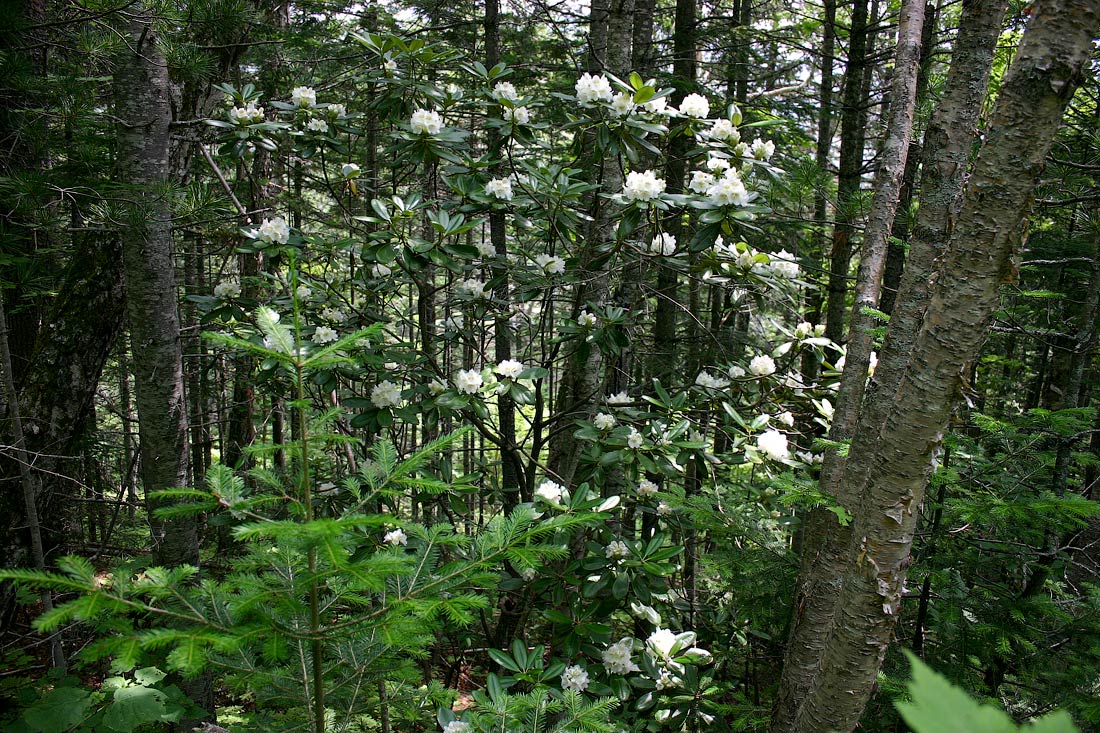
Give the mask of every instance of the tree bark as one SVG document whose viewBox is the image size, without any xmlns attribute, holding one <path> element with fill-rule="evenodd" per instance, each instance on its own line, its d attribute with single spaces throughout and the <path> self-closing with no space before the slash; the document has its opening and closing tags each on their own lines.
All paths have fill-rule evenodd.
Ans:
<svg viewBox="0 0 1100 733">
<path fill-rule="evenodd" d="M 906 369 L 894 394 L 877 393 L 872 399 L 888 400 L 884 410 L 864 409 L 857 424 L 844 481 L 858 483 L 844 491 L 858 497 L 836 613 L 816 678 L 791 729 L 802 733 L 853 730 L 869 698 L 897 616 L 916 523 L 933 457 L 970 369 L 966 366 L 977 357 L 998 302 L 1002 283 L 1015 277 L 1012 258 L 1024 232 L 1034 187 L 1062 115 L 1082 75 L 1095 33 L 1100 29 L 1100 0 L 1039 0 L 1003 87 L 988 135 L 967 186 L 961 208 L 946 251 L 944 265 L 932 293 Z M 876 413 L 886 418 L 876 423 Z"/>
</svg>

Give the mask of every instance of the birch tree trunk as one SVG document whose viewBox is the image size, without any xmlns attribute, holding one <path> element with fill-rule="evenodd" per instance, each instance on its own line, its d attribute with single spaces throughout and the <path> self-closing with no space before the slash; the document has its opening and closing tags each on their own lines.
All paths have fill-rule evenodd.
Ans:
<svg viewBox="0 0 1100 733">
<path fill-rule="evenodd" d="M 944 261 L 895 393 L 872 393 L 857 422 L 844 478 L 847 493 L 858 498 L 852 505 L 854 517 L 834 619 L 813 683 L 789 729 L 803 733 L 854 730 L 869 698 L 896 621 L 914 532 L 933 458 L 972 362 L 978 355 L 999 300 L 1001 285 L 1015 276 L 1012 258 L 1024 232 L 1034 187 L 1062 115 L 1081 78 L 1094 35 L 1100 28 L 1100 0 L 1041 0 L 1034 5 L 1031 21 L 1003 86 L 988 136 L 971 175 L 944 257 Z"/>
</svg>

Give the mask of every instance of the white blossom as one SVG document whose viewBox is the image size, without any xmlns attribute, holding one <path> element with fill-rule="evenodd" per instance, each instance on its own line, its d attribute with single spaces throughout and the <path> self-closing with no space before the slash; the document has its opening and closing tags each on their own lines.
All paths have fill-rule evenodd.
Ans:
<svg viewBox="0 0 1100 733">
<path fill-rule="evenodd" d="M 576 692 L 582 692 L 589 686 L 589 677 L 587 671 L 582 667 L 578 665 L 573 665 L 566 668 L 560 678 L 562 690 L 570 690 Z"/>
<path fill-rule="evenodd" d="M 264 242 L 276 244 L 285 244 L 289 241 L 290 231 L 289 225 L 283 217 L 279 216 L 272 219 L 264 219 L 256 233 L 257 237 Z"/>
<path fill-rule="evenodd" d="M 716 377 L 704 370 L 695 378 L 695 384 L 702 387 L 719 390 L 724 389 L 729 386 L 729 381 L 720 377 Z"/>
<path fill-rule="evenodd" d="M 317 118 L 309 120 L 306 126 L 308 130 L 315 132 L 323 133 L 328 131 L 328 124 L 324 119 Z"/>
<path fill-rule="evenodd" d="M 601 412 L 596 415 L 593 420 L 594 426 L 599 430 L 604 431 L 612 429 L 616 424 L 616 418 L 610 414 Z"/>
<path fill-rule="evenodd" d="M 308 285 L 302 284 L 297 287 L 295 291 L 296 297 L 300 300 L 305 300 L 309 298 L 312 294 L 312 290 Z"/>
<path fill-rule="evenodd" d="M 730 120 L 725 118 L 714 120 L 707 134 L 712 139 L 725 141 L 733 145 L 735 145 L 740 142 L 740 133 Z"/>
<path fill-rule="evenodd" d="M 730 161 L 726 158 L 719 155 L 711 155 L 706 162 L 706 166 L 708 170 L 715 173 L 722 172 L 729 170 L 731 166 Z"/>
<path fill-rule="evenodd" d="M 327 307 L 322 310 L 321 317 L 328 321 L 338 323 L 342 323 L 347 319 L 347 315 L 341 310 Z"/>
<path fill-rule="evenodd" d="M 803 339 L 808 338 L 813 332 L 813 325 L 808 322 L 800 322 L 796 327 L 794 333 L 796 338 Z"/>
<path fill-rule="evenodd" d="M 393 75 L 398 69 L 398 65 L 396 60 L 392 59 L 386 59 L 383 63 L 383 68 L 388 75 Z"/>
<path fill-rule="evenodd" d="M 774 142 L 761 140 L 758 139 L 751 144 L 750 149 L 753 158 L 764 161 L 770 159 L 774 153 L 775 147 Z"/>
<path fill-rule="evenodd" d="M 238 297 L 241 293 L 241 287 L 239 282 L 235 280 L 226 280 L 219 283 L 214 289 L 213 293 L 215 297 L 221 299 Z"/>
<path fill-rule="evenodd" d="M 648 250 L 650 254 L 655 255 L 672 256 L 675 252 L 677 241 L 675 236 L 669 233 L 660 233 L 651 240 Z"/>
<path fill-rule="evenodd" d="M 300 86 L 292 89 L 291 96 L 291 103 L 296 106 L 304 108 L 316 106 L 316 93 L 314 89 L 304 86 Z"/>
<path fill-rule="evenodd" d="M 458 391 L 467 394 L 476 394 L 483 384 L 483 378 L 479 371 L 473 370 L 459 370 L 455 376 L 454 380 Z"/>
<path fill-rule="evenodd" d="M 799 273 L 799 266 L 793 255 L 784 250 L 782 250 L 778 253 L 770 256 L 770 268 L 776 275 L 790 279 L 798 278 Z"/>
<path fill-rule="evenodd" d="M 541 254 L 535 257 L 535 262 L 546 274 L 555 275 L 564 273 L 565 269 L 565 261 L 562 257 L 545 254 Z"/>
<path fill-rule="evenodd" d="M 440 114 L 434 110 L 418 109 L 413 114 L 410 121 L 410 126 L 413 132 L 417 134 L 423 134 L 436 135 L 442 130 L 443 124 L 443 120 Z"/>
<path fill-rule="evenodd" d="M 727 373 L 731 379 L 738 379 L 744 377 L 746 373 L 745 369 L 738 365 L 732 365 L 727 371 Z"/>
<path fill-rule="evenodd" d="M 509 379 L 516 379 L 523 372 L 525 368 L 523 364 L 516 360 L 508 359 L 500 362 L 494 370 L 499 376 Z"/>
<path fill-rule="evenodd" d="M 631 659 L 633 638 L 627 637 L 612 645 L 602 652 L 602 658 L 603 666 L 609 674 L 624 675 L 641 670 Z"/>
<path fill-rule="evenodd" d="M 672 512 L 672 507 L 668 504 L 663 501 L 658 504 L 657 510 L 657 514 L 661 516 L 669 516 Z"/>
<path fill-rule="evenodd" d="M 639 496 L 646 497 L 651 496 L 657 493 L 659 488 L 657 484 L 647 479 L 642 479 L 638 484 L 637 489 L 637 493 Z"/>
<path fill-rule="evenodd" d="M 263 122 L 265 113 L 263 107 L 257 107 L 254 102 L 248 102 L 245 107 L 235 107 L 231 108 L 228 114 L 230 121 L 239 124 L 247 124 Z"/>
<path fill-rule="evenodd" d="M 398 528 L 390 531 L 385 534 L 383 538 L 384 542 L 394 546 L 401 545 L 407 545 L 408 539 L 407 535 L 402 529 Z"/>
<path fill-rule="evenodd" d="M 506 100 L 510 102 L 514 102 L 518 100 L 519 96 L 515 87 L 512 83 L 505 81 L 496 84 L 491 92 L 491 96 L 498 101 L 502 100 Z"/>
<path fill-rule="evenodd" d="M 625 92 L 620 92 L 614 96 L 611 102 L 612 110 L 616 116 L 625 117 L 631 114 L 635 107 L 632 94 Z"/>
<path fill-rule="evenodd" d="M 702 95 L 693 93 L 686 96 L 680 105 L 679 110 L 680 114 L 701 119 L 708 117 L 710 109 L 709 101 Z"/>
<path fill-rule="evenodd" d="M 494 178 L 487 182 L 485 186 L 485 194 L 501 200 L 511 200 L 514 194 L 512 188 L 511 180 L 507 178 Z"/>
<path fill-rule="evenodd" d="M 753 358 L 749 364 L 749 372 L 755 376 L 767 376 L 776 372 L 776 366 L 774 361 L 769 355 L 760 355 Z"/>
<path fill-rule="evenodd" d="M 649 648 L 659 659 L 668 660 L 677 641 L 675 633 L 667 629 L 659 628 L 647 638 L 646 643 Z"/>
<path fill-rule="evenodd" d="M 774 460 L 783 460 L 789 458 L 788 443 L 787 436 L 775 430 L 769 430 L 757 436 L 757 448 Z"/>
<path fill-rule="evenodd" d="M 747 189 L 742 181 L 737 176 L 725 175 L 713 184 L 706 192 L 707 197 L 714 205 L 725 206 L 731 205 L 740 206 L 746 205 L 749 201 Z"/>
<path fill-rule="evenodd" d="M 336 341 L 339 337 L 337 331 L 327 326 L 317 326 L 311 339 L 313 342 L 319 344 L 324 344 Z"/>
<path fill-rule="evenodd" d="M 485 283 L 476 279 L 467 279 L 459 282 L 456 286 L 456 292 L 460 295 L 472 299 L 478 299 L 486 297 L 487 293 Z"/>
<path fill-rule="evenodd" d="M 605 550 L 605 555 L 608 560 L 621 560 L 629 557 L 631 553 L 629 547 L 622 541 L 617 540 L 610 543 Z"/>
<path fill-rule="evenodd" d="M 777 415 L 776 418 L 778 421 L 789 427 L 793 427 L 795 420 L 793 413 L 789 411 L 785 411 Z"/>
<path fill-rule="evenodd" d="M 635 428 L 632 427 L 627 438 L 627 446 L 631 449 L 636 449 L 641 448 L 644 443 L 644 438 L 640 432 Z"/>
<path fill-rule="evenodd" d="M 577 318 L 578 325 L 585 328 L 594 328 L 598 323 L 598 318 L 597 316 L 586 311 L 582 311 Z"/>
<path fill-rule="evenodd" d="M 672 111 L 667 104 L 667 97 L 662 96 L 660 97 L 656 97 L 646 102 L 642 105 L 649 113 L 659 115 L 669 115 Z"/>
<path fill-rule="evenodd" d="M 537 571 L 533 568 L 527 568 L 522 570 L 520 574 L 521 578 L 526 582 L 532 582 L 538 575 Z"/>
<path fill-rule="evenodd" d="M 330 115 L 338 119 L 346 117 L 347 113 L 346 105 L 339 103 L 329 103 L 327 110 Z"/>
<path fill-rule="evenodd" d="M 610 83 L 604 76 L 594 76 L 585 72 L 578 80 L 575 85 L 576 96 L 579 103 L 585 107 L 590 107 L 595 102 L 601 101 L 608 103 L 612 102 L 613 94 Z"/>
<path fill-rule="evenodd" d="M 657 178 L 654 172 L 650 170 L 639 172 L 634 170 L 628 174 L 623 189 L 623 197 L 629 201 L 647 202 L 656 199 L 665 191 L 666 183 L 664 179 Z"/>
<path fill-rule="evenodd" d="M 376 385 L 372 390 L 370 397 L 371 402 L 376 408 L 383 409 L 393 407 L 398 407 L 402 404 L 401 390 L 400 386 L 390 381 L 383 381 Z"/>
<path fill-rule="evenodd" d="M 714 175 L 705 171 L 696 170 L 692 172 L 692 177 L 688 186 L 691 191 L 698 194 L 706 194 L 709 189 L 716 183 L 716 179 Z"/>
<path fill-rule="evenodd" d="M 560 485 L 550 480 L 543 480 L 535 490 L 534 495 L 551 503 L 559 503 L 563 497 L 564 488 Z"/>
<path fill-rule="evenodd" d="M 611 395 L 607 398 L 607 403 L 610 405 L 622 405 L 629 404 L 633 401 L 626 391 L 622 391 Z"/>
<path fill-rule="evenodd" d="M 491 241 L 481 240 L 474 244 L 480 256 L 484 258 L 488 258 L 492 257 L 496 254 L 494 245 Z"/>
<path fill-rule="evenodd" d="M 447 386 L 442 382 L 438 380 L 432 380 L 428 385 L 429 390 L 434 396 L 438 396 L 442 394 L 447 390 Z"/>
<path fill-rule="evenodd" d="M 508 121 L 514 124 L 521 125 L 527 125 L 530 121 L 530 110 L 525 106 L 518 106 L 520 107 L 508 108 L 505 111 L 505 116 Z"/>
</svg>

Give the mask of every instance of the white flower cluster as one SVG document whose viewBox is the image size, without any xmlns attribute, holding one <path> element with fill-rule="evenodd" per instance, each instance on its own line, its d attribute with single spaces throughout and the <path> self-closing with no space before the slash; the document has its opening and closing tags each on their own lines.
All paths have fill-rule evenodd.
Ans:
<svg viewBox="0 0 1100 733">
<path fill-rule="evenodd" d="M 650 650 L 658 659 L 668 661 L 672 651 L 677 641 L 676 634 L 668 629 L 659 628 L 646 639 L 646 645 Z"/>
<path fill-rule="evenodd" d="M 607 559 L 616 561 L 624 559 L 629 557 L 631 553 L 629 547 L 622 541 L 616 540 L 609 543 L 605 550 L 605 555 Z"/>
<path fill-rule="evenodd" d="M 398 528 L 390 531 L 384 535 L 383 540 L 386 543 L 394 546 L 403 545 L 401 546 L 407 545 L 408 539 L 407 535 L 402 529 Z"/>
<path fill-rule="evenodd" d="M 304 108 L 312 107 L 316 105 L 316 93 L 314 89 L 304 86 L 300 86 L 292 89 L 291 96 L 291 102 L 294 106 Z"/>
<path fill-rule="evenodd" d="M 642 447 L 644 443 L 644 438 L 640 432 L 635 428 L 631 426 L 630 431 L 627 437 L 627 444 L 628 448 L 636 450 Z"/>
<path fill-rule="evenodd" d="M 507 379 L 516 379 L 523 372 L 525 368 L 523 364 L 516 360 L 508 359 L 500 362 L 494 370 L 496 374 Z"/>
<path fill-rule="evenodd" d="M 410 121 L 410 126 L 413 132 L 417 134 L 422 134 L 435 135 L 441 132 L 443 125 L 443 120 L 441 116 L 437 111 L 424 109 L 418 109 L 413 114 Z"/>
<path fill-rule="evenodd" d="M 655 495 L 658 491 L 659 487 L 656 483 L 647 479 L 642 479 L 637 486 L 637 494 L 641 497 L 647 497 Z"/>
<path fill-rule="evenodd" d="M 767 355 L 758 355 L 751 360 L 749 364 L 749 372 L 755 376 L 768 376 L 775 373 L 776 369 L 776 365 L 773 359 Z"/>
<path fill-rule="evenodd" d="M 328 125 L 325 120 L 318 118 L 314 118 L 308 121 L 306 126 L 309 131 L 324 133 L 328 131 Z"/>
<path fill-rule="evenodd" d="M 648 254 L 662 256 L 670 256 L 674 254 L 676 249 L 677 240 L 674 235 L 667 233 L 660 233 L 653 238 L 650 243 L 648 249 Z"/>
<path fill-rule="evenodd" d="M 505 100 L 511 102 L 516 102 L 520 98 L 515 86 L 511 83 L 506 81 L 497 83 L 492 90 L 491 95 L 497 101 Z"/>
<path fill-rule="evenodd" d="M 372 390 L 370 396 L 370 400 L 373 405 L 380 409 L 399 407 L 402 403 L 401 389 L 399 385 L 387 380 L 379 383 Z"/>
<path fill-rule="evenodd" d="M 679 110 L 681 115 L 703 119 L 707 118 L 709 114 L 710 108 L 709 102 L 706 97 L 699 94 L 694 93 L 686 96 L 680 105 Z"/>
<path fill-rule="evenodd" d="M 706 134 L 711 139 L 725 142 L 732 145 L 737 145 L 740 141 L 740 134 L 738 130 L 731 120 L 722 118 L 713 121 L 710 128 Z"/>
<path fill-rule="evenodd" d="M 597 429 L 602 431 L 611 430 L 616 424 L 616 418 L 610 414 L 601 412 L 596 415 L 593 420 L 593 424 Z"/>
<path fill-rule="evenodd" d="M 796 451 L 794 455 L 800 461 L 808 465 L 819 465 L 823 462 L 825 456 L 821 453 L 814 453 L 807 451 Z"/>
<path fill-rule="evenodd" d="M 512 200 L 513 194 L 511 180 L 507 178 L 494 178 L 487 182 L 485 186 L 485 194 L 501 200 Z"/>
<path fill-rule="evenodd" d="M 233 298 L 240 296 L 241 292 L 241 287 L 239 282 L 235 280 L 225 280 L 217 284 L 213 291 L 213 296 L 220 299 Z"/>
<path fill-rule="evenodd" d="M 551 503 L 560 503 L 565 489 L 560 485 L 550 480 L 543 480 L 536 489 L 534 495 Z"/>
<path fill-rule="evenodd" d="M 512 108 L 505 108 L 505 118 L 514 125 L 525 125 L 529 124 L 531 117 L 530 111 L 525 105 Z"/>
<path fill-rule="evenodd" d="M 338 323 L 342 323 L 347 320 L 347 315 L 341 310 L 327 307 L 322 310 L 321 314 L 322 318 L 328 321 Z"/>
<path fill-rule="evenodd" d="M 633 638 L 627 637 L 610 646 L 602 652 L 602 662 L 605 669 L 609 674 L 624 675 L 641 670 L 631 659 Z"/>
<path fill-rule="evenodd" d="M 265 219 L 257 230 L 253 230 L 252 235 L 264 242 L 276 244 L 285 244 L 289 241 L 290 231 L 289 225 L 283 217 L 279 216 L 272 219 Z"/>
<path fill-rule="evenodd" d="M 480 299 L 486 297 L 487 293 L 485 283 L 476 279 L 466 279 L 458 283 L 455 288 L 458 295 L 471 299 Z"/>
<path fill-rule="evenodd" d="M 619 117 L 627 117 L 634 111 L 636 106 L 633 100 L 633 95 L 627 92 L 620 92 L 614 96 L 611 102 L 612 112 Z"/>
<path fill-rule="evenodd" d="M 758 139 L 751 144 L 749 151 L 754 159 L 764 161 L 769 160 L 775 152 L 775 145 L 773 141 L 766 141 Z"/>
<path fill-rule="evenodd" d="M 628 174 L 623 189 L 623 196 L 627 201 L 648 202 L 657 199 L 666 189 L 666 180 L 658 178 L 652 170 L 645 171 L 633 171 Z"/>
<path fill-rule="evenodd" d="M 602 76 L 594 76 L 586 72 L 578 80 L 575 85 L 576 97 L 581 106 L 590 107 L 596 102 L 603 102 L 608 103 L 612 102 L 613 94 L 609 80 Z"/>
<path fill-rule="evenodd" d="M 718 390 L 724 389 L 729 386 L 729 380 L 711 375 L 710 373 L 704 370 L 696 377 L 695 384 L 701 387 Z"/>
<path fill-rule="evenodd" d="M 476 394 L 483 384 L 483 378 L 479 371 L 472 370 L 459 370 L 454 377 L 455 386 L 458 391 L 466 394 Z"/>
<path fill-rule="evenodd" d="M 230 121 L 234 123 L 243 125 L 248 124 L 263 122 L 264 120 L 265 111 L 263 107 L 256 107 L 255 102 L 249 101 L 245 107 L 234 107 L 229 110 L 228 115 Z"/>
<path fill-rule="evenodd" d="M 788 443 L 787 436 L 775 430 L 769 430 L 757 436 L 756 444 L 758 449 L 774 460 L 784 460 L 789 458 Z"/>
<path fill-rule="evenodd" d="M 317 326 L 312 337 L 312 341 L 317 344 L 323 344 L 335 342 L 339 337 L 337 331 L 330 327 L 322 325 L 321 326 Z"/>
<path fill-rule="evenodd" d="M 554 275 L 563 274 L 565 271 L 565 261 L 562 257 L 545 254 L 540 254 L 535 257 L 535 262 L 545 274 Z"/>
<path fill-rule="evenodd" d="M 717 206 L 743 206 L 749 203 L 750 197 L 749 192 L 734 168 L 728 168 L 721 178 L 717 178 L 706 190 L 705 195 L 710 202 Z"/>
<path fill-rule="evenodd" d="M 582 311 L 577 318 L 578 325 L 584 328 L 593 328 L 597 326 L 599 320 L 597 316 L 586 311 Z"/>
<path fill-rule="evenodd" d="M 589 686 L 589 676 L 586 670 L 582 667 L 578 665 L 572 665 L 567 667 L 562 674 L 560 679 L 562 689 L 577 692 L 583 692 Z"/>
<path fill-rule="evenodd" d="M 328 114 L 335 118 L 340 119 L 347 117 L 347 110 L 346 105 L 339 103 L 330 103 L 327 108 Z"/>
<path fill-rule="evenodd" d="M 611 395 L 607 398 L 607 404 L 612 405 L 624 405 L 629 404 L 633 401 L 626 391 L 622 391 Z"/>
</svg>

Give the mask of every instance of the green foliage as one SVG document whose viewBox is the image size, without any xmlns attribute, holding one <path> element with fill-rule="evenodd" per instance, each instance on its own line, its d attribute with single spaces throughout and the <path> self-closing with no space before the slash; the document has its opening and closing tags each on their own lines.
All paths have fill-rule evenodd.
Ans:
<svg viewBox="0 0 1100 733">
<path fill-rule="evenodd" d="M 914 655 L 908 654 L 912 668 L 912 680 L 909 685 L 910 700 L 896 703 L 897 708 L 914 733 L 1077 733 L 1078 729 L 1065 711 L 1058 711 L 1019 726 L 1004 712 L 997 707 L 979 703 L 930 668 Z"/>
</svg>

